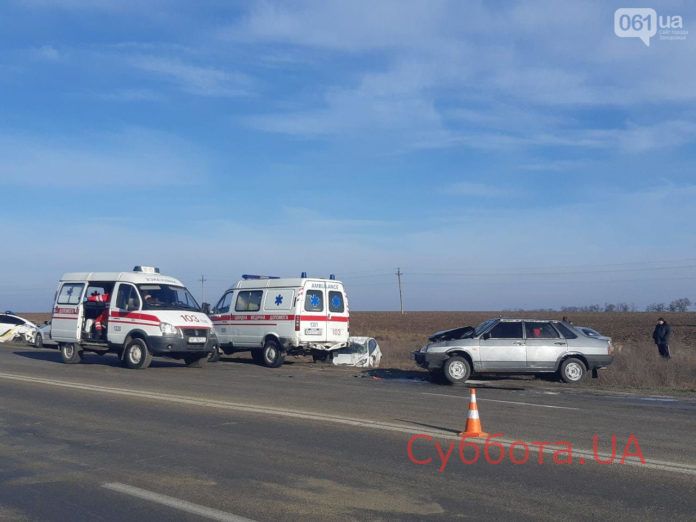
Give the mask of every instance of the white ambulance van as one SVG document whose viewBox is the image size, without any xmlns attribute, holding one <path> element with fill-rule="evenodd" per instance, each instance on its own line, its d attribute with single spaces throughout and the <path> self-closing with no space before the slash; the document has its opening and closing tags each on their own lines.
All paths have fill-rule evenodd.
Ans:
<svg viewBox="0 0 696 522">
<path fill-rule="evenodd" d="M 210 316 L 217 334 L 220 350 L 226 354 L 242 351 L 251 351 L 254 361 L 269 367 L 278 367 L 282 365 L 286 355 L 312 355 L 317 359 L 324 359 L 329 351 L 347 346 L 348 341 L 349 317 L 348 300 L 342 283 L 332 275 L 328 279 L 307 277 L 305 272 L 298 278 L 280 278 L 269 276 L 244 275 L 234 286 L 226 291 L 211 311 Z"/>
<path fill-rule="evenodd" d="M 154 355 L 184 360 L 188 366 L 200 366 L 205 363 L 211 353 L 216 353 L 217 339 L 210 319 L 204 314 L 191 294 L 179 280 L 160 274 L 158 268 L 136 266 L 132 272 L 105 272 L 67 273 L 62 276 L 57 289 L 52 317 L 51 337 L 58 343 L 63 362 L 68 364 L 79 363 L 85 350 L 101 354 L 110 352 L 118 354 L 125 366 L 134 369 L 148 368 Z"/>
</svg>

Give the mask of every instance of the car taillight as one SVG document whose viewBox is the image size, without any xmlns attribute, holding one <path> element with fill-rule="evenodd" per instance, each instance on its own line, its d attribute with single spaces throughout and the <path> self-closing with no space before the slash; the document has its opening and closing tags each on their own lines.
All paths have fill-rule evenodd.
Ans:
<svg viewBox="0 0 696 522">
<path fill-rule="evenodd" d="M 614 347 L 611 341 L 608 341 L 608 354 L 611 355 L 612 355 L 614 351 Z"/>
<path fill-rule="evenodd" d="M 295 331 L 300 331 L 300 315 L 296 315 L 295 318 Z"/>
</svg>

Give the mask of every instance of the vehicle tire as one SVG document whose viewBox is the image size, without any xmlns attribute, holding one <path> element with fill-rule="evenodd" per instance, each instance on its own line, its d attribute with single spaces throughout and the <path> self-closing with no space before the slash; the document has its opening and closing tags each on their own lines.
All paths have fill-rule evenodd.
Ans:
<svg viewBox="0 0 696 522">
<path fill-rule="evenodd" d="M 209 357 L 208 355 L 190 355 L 183 358 L 187 366 L 191 368 L 201 368 L 207 365 Z"/>
<path fill-rule="evenodd" d="M 36 334 L 34 342 L 34 347 L 37 348 L 42 348 L 43 346 L 43 340 L 42 335 L 40 332 Z"/>
<path fill-rule="evenodd" d="M 77 346 L 73 343 L 64 343 L 60 345 L 61 360 L 66 364 L 76 364 L 81 362 L 83 352 L 77 348 Z"/>
<path fill-rule="evenodd" d="M 123 356 L 123 364 L 130 369 L 145 369 L 151 365 L 152 357 L 144 340 L 139 338 L 132 338 L 126 345 Z"/>
<path fill-rule="evenodd" d="M 455 355 L 446 360 L 443 366 L 444 377 L 451 383 L 454 384 L 467 381 L 471 373 L 471 367 L 469 363 L 465 358 Z"/>
<path fill-rule="evenodd" d="M 583 362 L 576 358 L 571 357 L 563 361 L 559 369 L 560 377 L 563 382 L 571 384 L 581 382 L 586 374 L 587 370 Z"/>
<path fill-rule="evenodd" d="M 269 368 L 275 368 L 279 367 L 283 364 L 285 357 L 280 345 L 277 340 L 270 338 L 266 340 L 266 341 L 262 350 L 262 363 Z"/>
<path fill-rule="evenodd" d="M 213 350 L 208 357 L 208 361 L 211 362 L 218 362 L 220 359 L 220 349 L 216 344 L 213 349 Z"/>
<path fill-rule="evenodd" d="M 263 350 L 261 349 L 252 349 L 251 352 L 252 359 L 255 363 L 259 364 L 263 364 Z"/>
</svg>

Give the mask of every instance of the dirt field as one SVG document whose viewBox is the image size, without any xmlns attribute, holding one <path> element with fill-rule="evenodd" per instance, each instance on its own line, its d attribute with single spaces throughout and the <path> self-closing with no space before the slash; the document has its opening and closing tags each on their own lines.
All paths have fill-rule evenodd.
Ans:
<svg viewBox="0 0 696 522">
<path fill-rule="evenodd" d="M 587 379 L 586 386 L 618 388 L 696 392 L 696 313 L 576 313 L 569 316 L 575 325 L 589 326 L 613 338 L 616 350 L 614 363 L 606 370 L 601 371 L 599 380 Z M 394 312 L 351 312 L 351 334 L 376 337 L 384 354 L 381 367 L 385 369 L 420 370 L 410 358 L 410 352 L 422 346 L 432 332 L 465 325 L 475 325 L 486 319 L 499 316 L 499 312 L 411 312 L 404 315 Z M 673 358 L 669 361 L 662 361 L 650 337 L 658 316 L 664 316 L 674 329 L 671 347 Z M 563 313 L 504 313 L 509 317 L 561 318 Z M 30 313 L 21 315 L 38 323 L 50 318 L 49 314 Z"/>
<path fill-rule="evenodd" d="M 669 390 L 696 391 L 696 313 L 577 313 L 568 315 L 574 324 L 591 327 L 612 338 L 616 348 L 616 358 L 609 368 L 600 372 L 600 377 L 597 381 L 589 379 L 585 385 L 622 388 L 638 388 L 664 391 Z M 475 325 L 486 319 L 499 316 L 499 312 L 414 312 L 403 315 L 391 312 L 351 312 L 351 335 L 371 335 L 378 340 L 384 356 L 382 363 L 382 368 L 417 369 L 415 363 L 409 359 L 410 352 L 422 346 L 432 332 L 467 325 Z M 673 326 L 673 336 L 671 346 L 673 358 L 669 361 L 661 360 L 651 337 L 655 323 L 661 315 Z M 562 313 L 504 313 L 508 317 L 562 318 Z"/>
</svg>

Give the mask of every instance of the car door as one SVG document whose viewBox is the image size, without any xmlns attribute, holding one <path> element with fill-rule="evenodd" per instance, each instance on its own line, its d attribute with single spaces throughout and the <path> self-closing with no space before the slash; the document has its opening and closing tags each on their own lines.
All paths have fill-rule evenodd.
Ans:
<svg viewBox="0 0 696 522">
<path fill-rule="evenodd" d="M 500 321 L 490 330 L 482 335 L 479 341 L 480 361 L 481 371 L 526 371 L 526 352 L 523 331 L 523 325 L 521 321 Z"/>
<path fill-rule="evenodd" d="M 0 314 L 0 338 L 11 329 L 16 326 L 9 316 L 4 314 Z"/>
<path fill-rule="evenodd" d="M 337 283 L 330 283 L 327 283 L 327 297 L 328 307 L 326 341 L 334 344 L 347 342 L 348 337 L 348 327 L 349 315 L 348 304 L 342 286 Z"/>
<path fill-rule="evenodd" d="M 301 315 L 300 332 L 303 341 L 311 343 L 325 343 L 327 340 L 327 310 L 325 294 L 326 286 L 324 282 L 311 281 L 306 283 L 303 301 L 303 311 Z"/>
<path fill-rule="evenodd" d="M 567 349 L 567 342 L 554 327 L 552 323 L 544 321 L 525 321 L 526 346 L 527 358 L 527 365 L 530 370 L 553 370 L 558 359 Z"/>
<path fill-rule="evenodd" d="M 57 297 L 52 316 L 52 336 L 55 340 L 67 342 L 74 342 L 80 339 L 83 312 L 81 304 L 85 287 L 85 283 L 70 282 L 66 282 L 62 284 Z"/>
<path fill-rule="evenodd" d="M 233 289 L 225 292 L 213 309 L 210 318 L 214 325 L 216 334 L 220 344 L 228 344 L 232 342 L 231 329 L 231 320 L 230 309 L 233 301 L 234 293 Z"/>
</svg>

